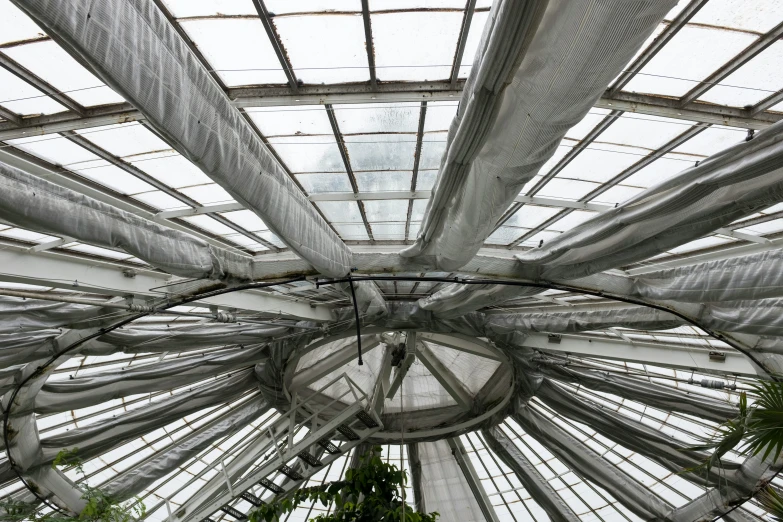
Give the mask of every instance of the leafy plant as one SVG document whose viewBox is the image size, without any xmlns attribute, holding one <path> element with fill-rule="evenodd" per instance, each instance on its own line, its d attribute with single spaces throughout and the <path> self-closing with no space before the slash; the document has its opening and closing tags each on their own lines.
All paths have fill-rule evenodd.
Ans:
<svg viewBox="0 0 783 522">
<path fill-rule="evenodd" d="M 717 433 L 704 444 L 690 448 L 696 450 L 714 450 L 711 456 L 701 465 L 685 471 L 695 471 L 704 467 L 708 471 L 720 462 L 721 458 L 732 449 L 741 444 L 741 455 L 756 455 L 761 453 L 764 460 L 771 456 L 774 461 L 779 458 L 783 449 L 783 382 L 762 381 L 753 385 L 753 390 L 756 400 L 752 407 L 748 407 L 748 399 L 745 391 L 740 394 L 738 417 L 730 420 L 719 427 Z"/>
<path fill-rule="evenodd" d="M 0 501 L 0 508 L 5 512 L 3 520 L 9 522 L 20 522 L 24 521 L 37 522 L 133 522 L 145 515 L 146 511 L 144 504 L 137 499 L 121 503 L 101 490 L 84 482 L 80 485 L 84 492 L 82 496 L 86 503 L 82 511 L 77 515 L 65 515 L 58 512 L 39 513 L 34 505 L 12 500 Z M 82 461 L 78 455 L 78 448 L 60 450 L 54 460 L 51 467 L 72 466 L 81 474 L 85 475 Z"/>
<path fill-rule="evenodd" d="M 436 511 L 428 514 L 419 513 L 402 501 L 400 492 L 407 482 L 407 474 L 392 464 L 385 463 L 381 458 L 382 447 L 375 447 L 360 458 L 360 463 L 357 468 L 346 471 L 344 480 L 297 490 L 279 499 L 273 503 L 262 505 L 249 515 L 250 522 L 278 522 L 283 514 L 289 513 L 304 502 L 320 502 L 323 506 L 334 505 L 334 511 L 329 514 L 321 514 L 310 520 L 315 522 L 435 522 L 439 515 Z"/>
<path fill-rule="evenodd" d="M 775 489 L 770 486 L 762 490 L 756 497 L 763 507 L 772 517 L 775 522 L 783 522 L 783 496 Z"/>
</svg>

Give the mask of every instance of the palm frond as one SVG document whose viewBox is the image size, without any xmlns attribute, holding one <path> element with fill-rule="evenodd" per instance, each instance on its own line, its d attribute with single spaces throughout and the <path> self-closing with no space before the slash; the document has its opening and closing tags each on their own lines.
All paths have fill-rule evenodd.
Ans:
<svg viewBox="0 0 783 522">
<path fill-rule="evenodd" d="M 771 515 L 773 520 L 777 522 L 783 522 L 783 496 L 774 488 L 768 486 L 756 495 L 756 498 L 767 512 Z"/>
</svg>

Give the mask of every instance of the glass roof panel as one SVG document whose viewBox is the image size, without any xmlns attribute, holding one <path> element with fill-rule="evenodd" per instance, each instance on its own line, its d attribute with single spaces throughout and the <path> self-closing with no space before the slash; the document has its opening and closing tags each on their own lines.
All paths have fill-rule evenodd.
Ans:
<svg viewBox="0 0 783 522">
<path fill-rule="evenodd" d="M 476 53 L 478 49 L 485 26 L 489 17 L 489 11 L 483 11 L 481 12 L 474 12 L 472 19 L 468 37 L 465 43 L 465 47 L 459 68 L 458 77 L 465 78 L 469 75 Z"/>
<path fill-rule="evenodd" d="M 309 135 L 333 135 L 332 129 L 325 108 L 319 105 L 308 105 L 304 106 L 264 107 L 249 108 L 245 110 L 265 137 L 277 136 L 286 136 L 302 134 Z"/>
<path fill-rule="evenodd" d="M 0 0 L 0 45 L 12 42 L 16 42 L 43 37 L 47 35 L 23 12 L 8 0 Z"/>
<path fill-rule="evenodd" d="M 345 172 L 345 165 L 333 135 L 327 136 L 292 136 L 277 138 L 269 138 L 269 142 L 291 172 Z"/>
<path fill-rule="evenodd" d="M 352 168 L 356 170 L 372 171 L 383 170 L 409 170 L 413 168 L 416 140 L 414 135 L 385 134 L 344 136 L 345 141 Z"/>
<path fill-rule="evenodd" d="M 91 106 L 112 103 L 122 103 L 124 99 L 103 83 L 75 60 L 57 44 L 53 41 L 43 41 L 5 49 L 3 52 L 39 77 L 84 106 Z"/>
<path fill-rule="evenodd" d="M 445 133 L 428 133 L 423 137 L 419 164 L 419 170 L 439 170 L 441 159 L 445 151 L 446 145 L 446 137 Z"/>
<path fill-rule="evenodd" d="M 22 115 L 50 114 L 67 110 L 66 108 L 53 100 L 29 84 L 3 68 L 0 68 L 0 104 L 7 109 Z"/>
<path fill-rule="evenodd" d="M 503 224 L 510 227 L 516 227 L 535 228 L 561 211 L 562 209 L 527 204 L 523 206 Z"/>
<path fill-rule="evenodd" d="M 134 195 L 133 198 L 142 202 L 159 210 L 171 210 L 184 208 L 188 207 L 183 202 L 161 191 L 157 190 L 155 191 Z"/>
<path fill-rule="evenodd" d="M 783 42 L 775 42 L 771 46 L 705 93 L 699 100 L 737 107 L 742 107 L 755 104 L 772 94 L 783 88 L 783 69 L 779 66 L 783 61 Z"/>
<path fill-rule="evenodd" d="M 458 109 L 458 98 L 453 101 L 448 101 L 428 102 L 427 107 L 424 130 L 427 133 L 433 131 L 447 131 Z"/>
<path fill-rule="evenodd" d="M 327 201 L 325 202 L 317 202 L 318 206 L 329 221 L 333 223 L 362 223 L 362 217 L 357 203 L 352 201 Z"/>
<path fill-rule="evenodd" d="M 65 138 L 49 139 L 43 139 L 37 136 L 6 141 L 16 147 L 55 164 L 65 166 L 83 162 L 94 161 L 99 160 L 99 158 L 82 147 Z"/>
<path fill-rule="evenodd" d="M 783 17 L 783 4 L 777 0 L 762 0 L 753 2 L 752 6 L 743 0 L 711 0 L 696 13 L 689 23 L 706 24 L 747 31 L 766 32 L 773 28 Z"/>
<path fill-rule="evenodd" d="M 365 226 L 362 224 L 333 223 L 333 226 L 340 236 L 347 241 L 365 241 L 369 239 Z"/>
<path fill-rule="evenodd" d="M 407 216 L 408 200 L 372 200 L 368 201 L 363 201 L 366 215 L 369 222 L 382 222 L 405 221 Z"/>
<path fill-rule="evenodd" d="M 371 223 L 371 227 L 373 234 L 373 238 L 376 240 L 405 240 L 405 223 Z"/>
<path fill-rule="evenodd" d="M 401 191 L 409 191 L 411 186 L 412 176 L 412 171 L 386 171 L 384 172 L 354 172 L 360 193 L 361 192 Z"/>
<path fill-rule="evenodd" d="M 735 129 L 720 127 L 712 127 L 707 129 L 690 139 L 682 145 L 672 150 L 676 152 L 704 156 L 710 156 L 727 148 L 743 141 L 744 137 L 742 132 Z M 694 163 L 702 158 L 694 157 Z"/>
<path fill-rule="evenodd" d="M 131 159 L 131 163 L 150 175 L 169 186 L 176 189 L 184 187 L 211 183 L 211 179 L 204 174 L 201 170 L 192 163 L 177 153 L 176 155 L 168 155 L 163 157 L 145 158 L 137 163 Z"/>
<path fill-rule="evenodd" d="M 136 123 L 113 125 L 95 128 L 77 132 L 92 142 L 116 156 L 124 157 L 157 151 L 168 151 L 172 148 L 143 125 Z"/>
<path fill-rule="evenodd" d="M 623 89 L 627 91 L 666 95 L 679 97 L 683 95 L 755 40 L 757 36 L 750 34 L 690 25 L 686 25 L 672 39 Z"/>
<path fill-rule="evenodd" d="M 235 201 L 228 192 L 220 186 L 214 183 L 209 183 L 209 184 L 194 186 L 181 189 L 180 192 L 189 197 L 204 205 L 224 203 L 231 203 Z"/>
<path fill-rule="evenodd" d="M 76 167 L 73 170 L 85 177 L 110 188 L 120 193 L 128 195 L 151 191 L 155 188 L 138 178 L 111 164 L 106 163 L 100 167 L 93 166 L 83 169 Z"/>
<path fill-rule="evenodd" d="M 379 80 L 389 81 L 393 80 L 420 81 L 445 79 L 449 77 L 463 15 L 461 12 L 401 12 L 403 13 L 372 14 L 371 18 L 376 59 L 377 76 Z"/>
<path fill-rule="evenodd" d="M 369 73 L 363 23 L 362 17 L 354 15 L 318 15 L 316 16 L 297 16 L 275 17 L 274 22 L 298 79 L 306 84 L 325 83 L 358 82 L 370 80 Z M 309 38 L 302 38 L 302 34 L 308 34 Z"/>
<path fill-rule="evenodd" d="M 361 13 L 361 4 L 360 0 L 298 0 L 294 2 L 290 0 L 266 0 L 265 4 L 269 12 L 278 15 L 288 13 L 319 12 L 329 11 L 348 12 L 357 12 Z"/>
<path fill-rule="evenodd" d="M 592 201 L 614 205 L 615 204 L 623 203 L 643 191 L 643 189 L 635 187 L 631 187 L 623 185 L 617 185 L 607 190 L 601 194 L 595 197 Z"/>
<path fill-rule="evenodd" d="M 296 174 L 296 178 L 302 186 L 306 193 L 310 194 L 325 193 L 343 193 L 352 192 L 350 181 L 346 173 L 315 173 L 313 174 Z"/>
<path fill-rule="evenodd" d="M 670 153 L 663 156 L 624 180 L 622 184 L 642 188 L 648 188 L 664 181 L 690 167 L 698 160 L 695 158 L 689 158 L 687 155 Z"/>
<path fill-rule="evenodd" d="M 692 124 L 677 120 L 647 115 L 640 116 L 634 115 L 628 115 L 617 118 L 597 139 L 596 143 L 601 142 L 642 147 L 653 150 L 658 148 L 689 129 Z"/>
<path fill-rule="evenodd" d="M 416 190 L 430 190 L 433 188 L 437 175 L 437 170 L 422 170 L 420 169 L 418 173 L 416 185 Z"/>
<path fill-rule="evenodd" d="M 600 182 L 606 182 L 641 159 L 652 151 L 651 149 L 643 149 L 636 147 L 627 147 L 597 141 L 581 151 L 565 168 L 563 168 L 551 182 L 558 178 Z"/>
<path fill-rule="evenodd" d="M 181 25 L 203 54 L 213 69 L 217 71 L 220 78 L 228 86 L 263 84 L 284 84 L 287 80 L 265 31 L 260 19 L 210 19 L 205 20 L 182 21 Z"/>
<path fill-rule="evenodd" d="M 177 18 L 186 17 L 228 15 L 258 15 L 251 0 L 163 0 L 163 2 L 173 16 Z"/>
<path fill-rule="evenodd" d="M 462 10 L 465 6 L 465 2 L 461 0 L 370 0 L 369 5 L 371 12 L 380 11 L 418 9 L 428 9 L 449 8 Z"/>
<path fill-rule="evenodd" d="M 337 105 L 333 106 L 340 130 L 343 135 L 386 132 L 416 133 L 418 128 L 420 104 L 416 103 L 371 103 L 369 104 L 357 104 Z"/>
</svg>

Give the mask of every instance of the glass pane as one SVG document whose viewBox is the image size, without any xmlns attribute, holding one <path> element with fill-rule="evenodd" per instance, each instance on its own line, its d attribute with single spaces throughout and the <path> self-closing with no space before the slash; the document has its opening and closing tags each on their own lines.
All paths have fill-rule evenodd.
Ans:
<svg viewBox="0 0 783 522">
<path fill-rule="evenodd" d="M 178 154 L 170 156 L 150 158 L 141 158 L 145 160 L 137 163 L 131 162 L 142 170 L 169 186 L 176 189 L 184 187 L 211 183 L 211 179 L 204 174 L 201 170 L 192 163 Z"/>
<path fill-rule="evenodd" d="M 714 86 L 699 99 L 704 101 L 737 107 L 742 107 L 755 104 L 775 92 L 783 86 L 783 70 L 780 66 L 783 62 L 783 42 L 776 42 L 771 46 L 718 84 Z"/>
<path fill-rule="evenodd" d="M 99 161 L 99 158 L 85 149 L 65 138 L 49 139 L 44 139 L 38 136 L 33 137 L 10 140 L 7 143 L 11 144 L 20 149 L 58 165 L 67 166 L 82 162 Z"/>
<path fill-rule="evenodd" d="M 465 5 L 465 1 L 461 0 L 370 0 L 369 5 L 371 12 L 377 11 L 394 10 L 421 9 L 453 8 L 454 9 L 464 9 Z"/>
<path fill-rule="evenodd" d="M 459 78 L 467 78 L 471 70 L 484 30 L 486 24 L 489 17 L 489 11 L 482 12 L 474 12 L 463 55 L 459 69 Z"/>
<path fill-rule="evenodd" d="M 445 79 L 449 77 L 463 16 L 462 12 L 410 12 L 402 13 L 375 14 L 371 15 L 376 59 L 377 77 L 381 80 L 395 80 L 418 81 Z"/>
<path fill-rule="evenodd" d="M 532 205 L 524 205 L 504 223 L 505 226 L 516 227 L 523 227 L 529 229 L 537 227 L 547 220 L 559 213 L 563 209 Z"/>
<path fill-rule="evenodd" d="M 261 84 L 284 84 L 287 80 L 265 31 L 260 19 L 212 19 L 206 20 L 183 21 L 181 25 L 203 54 L 211 66 L 218 74 L 225 84 L 231 86 Z"/>
<path fill-rule="evenodd" d="M 428 102 L 427 107 L 424 130 L 425 132 L 436 131 L 447 131 L 457 111 L 459 99 L 455 99 L 452 101 L 432 102 Z M 442 138 L 445 140 L 445 136 Z"/>
<path fill-rule="evenodd" d="M 421 155 L 419 165 L 419 170 L 439 169 L 442 157 L 445 151 L 446 145 L 445 134 L 439 133 L 426 133 L 422 140 Z"/>
<path fill-rule="evenodd" d="M 345 240 L 353 240 L 357 241 L 364 240 L 369 240 L 369 237 L 363 224 L 334 224 L 333 226 L 340 236 Z"/>
<path fill-rule="evenodd" d="M 704 156 L 709 156 L 743 141 L 744 137 L 744 131 L 721 127 L 713 127 L 705 130 L 673 150 L 677 152 L 693 154 Z M 694 158 L 695 161 L 700 158 Z"/>
<path fill-rule="evenodd" d="M 254 7 L 251 0 L 162 0 L 172 15 L 177 18 L 203 16 L 230 15 L 258 15 Z"/>
<path fill-rule="evenodd" d="M 328 221 L 332 223 L 362 223 L 362 217 L 357 203 L 352 201 L 328 201 L 326 202 L 318 202 L 316 203 Z"/>
<path fill-rule="evenodd" d="M 741 51 L 756 39 L 756 35 L 696 26 L 686 25 L 624 88 L 623 90 L 680 97 L 693 88 L 702 80 Z"/>
<path fill-rule="evenodd" d="M 372 103 L 366 104 L 334 105 L 334 107 L 340 130 L 343 135 L 383 132 L 398 132 L 413 133 L 414 137 L 417 131 L 420 112 L 420 103 L 402 103 L 388 104 Z"/>
<path fill-rule="evenodd" d="M 46 34 L 25 14 L 8 0 L 0 0 L 0 44 L 5 44 L 11 42 L 17 42 L 37 38 L 46 37 Z"/>
<path fill-rule="evenodd" d="M 354 12 L 361 13 L 361 4 L 360 0 L 299 0 L 295 1 L 287 0 L 266 0 L 265 4 L 269 12 L 278 15 L 289 13 L 321 12 L 325 11 Z"/>
<path fill-rule="evenodd" d="M 245 110 L 265 137 L 280 136 L 288 136 L 301 134 L 308 135 L 325 135 L 334 136 L 326 111 L 323 106 L 315 105 L 302 106 L 260 107 Z"/>
<path fill-rule="evenodd" d="M 195 200 L 202 205 L 229 203 L 235 202 L 231 195 L 220 186 L 216 184 L 213 183 L 209 184 L 184 188 L 180 190 L 181 193 Z"/>
<path fill-rule="evenodd" d="M 690 167 L 695 163 L 695 160 L 684 155 L 678 154 L 667 154 L 639 171 L 623 181 L 624 185 L 642 188 L 649 188 L 662 182 Z"/>
<path fill-rule="evenodd" d="M 405 223 L 373 223 L 371 224 L 374 240 L 405 240 Z"/>
<path fill-rule="evenodd" d="M 306 84 L 315 83 L 336 83 L 369 81 L 369 74 L 363 20 L 361 16 L 349 15 L 320 15 L 318 16 L 303 16 L 275 17 L 274 22 L 298 79 Z"/>
<path fill-rule="evenodd" d="M 689 129 L 693 125 L 682 121 L 648 115 L 628 115 L 619 117 L 605 130 L 598 137 L 596 143 L 601 142 L 615 144 L 628 145 L 647 148 L 651 151 L 657 149 L 677 136 Z"/>
<path fill-rule="evenodd" d="M 372 135 L 366 135 L 344 136 L 352 168 L 356 170 L 409 170 L 413 168 L 416 140 L 414 135 L 376 134 Z"/>
<path fill-rule="evenodd" d="M 253 212 L 249 210 L 238 210 L 240 211 L 227 212 L 222 214 L 223 216 L 245 229 L 252 232 L 256 232 L 268 230 L 268 228 L 261 219 Z"/>
<path fill-rule="evenodd" d="M 2 51 L 38 76 L 82 105 L 89 106 L 113 103 L 120 103 L 125 100 L 88 71 L 53 41 L 44 41 L 6 49 Z"/>
<path fill-rule="evenodd" d="M 236 231 L 227 226 L 220 223 L 210 216 L 204 215 L 197 215 L 195 216 L 187 216 L 182 218 L 182 219 L 191 223 L 202 229 L 221 236 L 236 234 Z"/>
<path fill-rule="evenodd" d="M 134 194 L 133 198 L 159 210 L 171 210 L 185 208 L 189 208 L 187 205 L 175 198 L 161 191 L 154 191 L 135 195 Z"/>
<path fill-rule="evenodd" d="M 411 189 L 412 172 L 408 171 L 389 171 L 385 172 L 355 172 L 358 187 L 360 192 L 406 191 Z"/>
<path fill-rule="evenodd" d="M 143 126 L 136 123 L 105 126 L 77 132 L 92 142 L 116 156 L 125 157 L 154 151 L 171 150 L 169 145 Z"/>
<path fill-rule="evenodd" d="M 610 111 L 605 109 L 595 108 L 591 108 L 581 121 L 572 127 L 566 132 L 565 137 L 575 140 L 581 140 L 598 124 L 599 124 Z"/>
<path fill-rule="evenodd" d="M 22 115 L 31 115 L 48 114 L 60 112 L 67 110 L 66 108 L 53 100 L 21 79 L 1 67 L 0 69 L 0 102 L 5 108 Z"/>
<path fill-rule="evenodd" d="M 601 182 L 607 181 L 640 160 L 652 151 L 633 147 L 625 147 L 608 143 L 595 143 L 583 150 L 562 170 L 558 174 L 555 179 L 563 178 Z"/>
<path fill-rule="evenodd" d="M 750 4 L 744 0 L 711 0 L 695 14 L 690 23 L 720 26 L 741 30 L 763 32 L 769 31 L 783 19 L 783 4 L 775 0 L 758 0 Z"/>
<path fill-rule="evenodd" d="M 113 165 L 107 163 L 100 167 L 92 167 L 84 169 L 75 168 L 74 170 L 83 176 L 123 194 L 130 195 L 154 190 L 154 187 L 136 177 Z"/>
<path fill-rule="evenodd" d="M 437 175 L 438 170 L 419 170 L 417 178 L 416 190 L 430 190 L 433 188 Z"/>
<path fill-rule="evenodd" d="M 628 200 L 643 191 L 643 189 L 622 185 L 618 185 L 609 189 L 595 198 L 593 201 L 600 203 L 604 203 L 613 205 L 616 204 L 620 204 Z"/>
<path fill-rule="evenodd" d="M 315 174 L 300 174 L 296 175 L 297 179 L 308 194 L 327 193 L 340 193 L 353 191 L 350 182 L 346 173 L 319 173 Z"/>
<path fill-rule="evenodd" d="M 345 172 L 344 162 L 333 136 L 294 136 L 268 139 L 270 143 L 291 172 Z"/>
<path fill-rule="evenodd" d="M 377 222 L 405 222 L 407 218 L 408 200 L 365 200 L 364 205 L 365 211 L 368 221 L 372 223 Z"/>
</svg>

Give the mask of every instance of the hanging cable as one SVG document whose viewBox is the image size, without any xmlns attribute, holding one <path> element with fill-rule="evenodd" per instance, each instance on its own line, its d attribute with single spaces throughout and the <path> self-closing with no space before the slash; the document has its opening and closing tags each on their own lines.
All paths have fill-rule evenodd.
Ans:
<svg viewBox="0 0 783 522">
<path fill-rule="evenodd" d="M 353 305 L 355 316 L 356 329 L 357 335 L 358 359 L 358 364 L 359 366 L 363 365 L 362 355 L 361 332 L 360 319 L 357 302 L 353 280 L 350 275 L 349 275 L 347 280 L 349 284 L 351 290 Z"/>
</svg>

